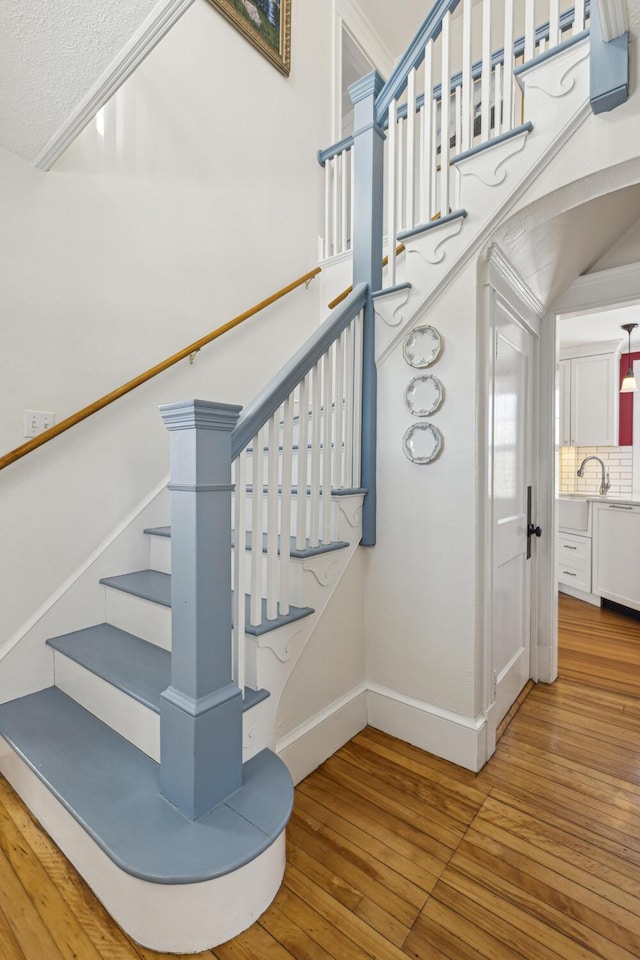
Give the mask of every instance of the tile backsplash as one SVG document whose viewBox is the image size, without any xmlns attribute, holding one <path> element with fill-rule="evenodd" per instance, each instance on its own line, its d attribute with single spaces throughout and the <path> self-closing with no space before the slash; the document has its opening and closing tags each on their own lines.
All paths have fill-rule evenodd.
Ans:
<svg viewBox="0 0 640 960">
<path fill-rule="evenodd" d="M 610 493 L 621 495 L 631 495 L 633 489 L 632 466 L 632 446 L 616 447 L 606 446 L 604 447 L 561 447 L 559 451 L 559 492 L 564 493 L 588 493 L 599 494 L 601 479 L 601 467 L 596 461 L 591 461 L 585 469 L 585 475 L 582 479 L 577 476 L 577 471 L 583 459 L 592 454 L 600 457 L 604 462 L 609 472 L 611 485 Z"/>
</svg>

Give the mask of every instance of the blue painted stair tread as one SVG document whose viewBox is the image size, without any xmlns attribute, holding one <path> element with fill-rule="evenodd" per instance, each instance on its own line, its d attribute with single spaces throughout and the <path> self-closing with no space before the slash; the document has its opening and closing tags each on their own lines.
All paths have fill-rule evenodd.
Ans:
<svg viewBox="0 0 640 960">
<path fill-rule="evenodd" d="M 155 712 L 160 713 L 161 693 L 170 685 L 171 657 L 169 652 L 136 636 L 107 623 L 102 623 L 47 640 L 47 644 L 59 652 Z M 269 691 L 265 689 L 256 690 L 245 688 L 243 700 L 243 712 L 270 697 Z"/>
<path fill-rule="evenodd" d="M 296 537 L 290 537 L 290 548 L 289 553 L 292 558 L 301 559 L 307 559 L 311 557 L 347 548 L 349 544 L 345 541 L 333 541 L 326 543 L 321 543 L 312 547 L 308 538 L 305 542 L 305 547 L 299 549 L 296 545 Z M 145 534 L 167 538 L 171 538 L 171 526 L 144 529 Z M 252 547 L 252 531 L 246 531 L 246 549 L 250 551 Z M 267 533 L 262 533 L 262 552 L 267 554 Z M 281 539 L 278 535 L 277 548 L 279 555 Z M 232 531 L 232 543 L 235 543 L 235 537 Z"/>
<path fill-rule="evenodd" d="M 160 711 L 160 694 L 170 685 L 171 665 L 171 656 L 169 652 L 134 635 L 106 623 L 101 623 L 81 630 L 47 640 L 48 645 L 156 712 Z"/>
<path fill-rule="evenodd" d="M 112 577 L 102 578 L 99 583 L 165 606 L 171 607 L 171 575 L 153 570 L 144 570 Z M 260 636 L 280 627 L 308 616 L 315 612 L 313 608 L 290 606 L 287 614 L 278 613 L 275 619 L 267 619 L 267 600 L 262 598 L 261 624 L 254 626 L 250 625 L 250 598 L 247 594 L 245 598 L 245 632 L 254 636 Z"/>
<path fill-rule="evenodd" d="M 269 750 L 262 751 L 243 765 L 243 787 L 195 823 L 189 820 L 159 794 L 159 765 L 146 756 L 56 688 L 51 687 L 0 706 L 0 734 L 113 861 L 127 873 L 150 882 L 178 884 L 200 882 L 226 875 L 257 858 L 279 835 L 289 819 L 293 802 L 293 785 L 286 766 Z"/>
</svg>

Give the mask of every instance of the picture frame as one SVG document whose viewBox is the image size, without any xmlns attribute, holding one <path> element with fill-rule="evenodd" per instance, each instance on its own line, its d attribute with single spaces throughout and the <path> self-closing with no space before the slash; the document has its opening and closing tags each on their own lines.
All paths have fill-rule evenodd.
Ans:
<svg viewBox="0 0 640 960">
<path fill-rule="evenodd" d="M 212 5 L 253 45 L 286 77 L 290 74 L 291 23 L 291 0 L 208 0 Z"/>
</svg>

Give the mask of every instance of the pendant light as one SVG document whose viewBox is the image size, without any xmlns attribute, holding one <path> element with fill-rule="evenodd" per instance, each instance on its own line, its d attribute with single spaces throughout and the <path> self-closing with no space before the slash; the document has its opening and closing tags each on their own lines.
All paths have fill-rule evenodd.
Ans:
<svg viewBox="0 0 640 960">
<path fill-rule="evenodd" d="M 633 392 L 637 392 L 637 385 L 633 370 L 631 358 L 631 347 L 630 342 L 631 332 L 639 325 L 636 323 L 621 324 L 623 330 L 627 331 L 629 340 L 628 349 L 628 364 L 627 371 L 622 381 L 620 389 L 620 393 Z"/>
</svg>

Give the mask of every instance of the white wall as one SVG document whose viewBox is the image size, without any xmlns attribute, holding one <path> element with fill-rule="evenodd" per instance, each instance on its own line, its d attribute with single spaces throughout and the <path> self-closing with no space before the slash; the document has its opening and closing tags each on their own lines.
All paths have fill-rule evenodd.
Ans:
<svg viewBox="0 0 640 960">
<path fill-rule="evenodd" d="M 406 363 L 399 344 L 379 369 L 378 452 L 378 535 L 376 548 L 368 551 L 365 602 L 368 681 L 411 698 L 466 717 L 475 717 L 476 439 L 477 430 L 475 390 L 476 374 L 475 325 L 476 262 L 468 264 L 422 320 L 438 328 L 445 344 L 440 358 L 427 370 L 441 380 L 446 394 L 441 408 L 429 418 L 441 431 L 445 442 L 440 457 L 429 465 L 417 465 L 407 460 L 400 445 L 405 431 L 415 421 L 403 401 L 403 391 L 417 371 Z"/>
<path fill-rule="evenodd" d="M 293 4 L 292 76 L 286 80 L 204 0 L 197 1 L 142 66 L 107 113 L 105 140 L 88 127 L 51 174 L 40 173 L 9 154 L 0 154 L 0 259 L 3 265 L 4 332 L 0 414 L 0 451 L 22 443 L 23 409 L 52 410 L 59 420 L 192 341 L 313 267 L 316 260 L 321 174 L 315 151 L 330 139 L 330 11 L 326 4 Z M 302 341 L 321 316 L 316 290 L 295 292 L 283 308 L 274 308 L 200 355 L 192 368 L 186 363 L 28 458 L 0 473 L 2 505 L 0 577 L 3 613 L 0 647 L 168 471 L 168 441 L 156 409 L 159 403 L 195 396 L 241 403 L 247 401 Z"/>
</svg>

